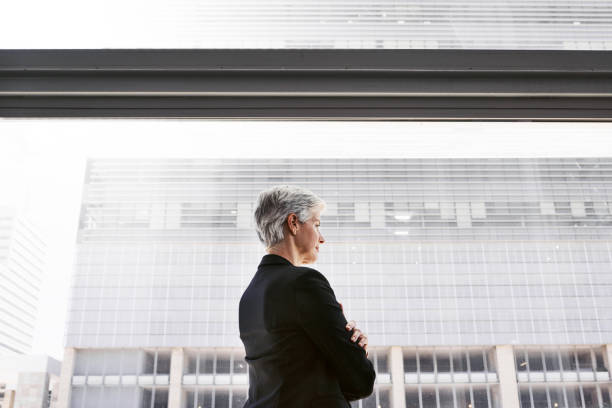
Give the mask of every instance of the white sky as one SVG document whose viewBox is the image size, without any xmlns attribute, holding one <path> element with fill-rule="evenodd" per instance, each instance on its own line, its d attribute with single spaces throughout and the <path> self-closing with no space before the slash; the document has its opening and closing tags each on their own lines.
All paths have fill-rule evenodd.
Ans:
<svg viewBox="0 0 612 408">
<path fill-rule="evenodd" d="M 41 295 L 39 315 L 33 349 L 34 354 L 46 354 L 61 360 L 63 353 L 63 337 L 69 292 L 86 158 L 155 158 L 178 157 L 243 158 L 371 158 L 479 157 L 612 157 L 612 123 L 452 122 L 353 122 L 150 120 L 0 119 L 0 206 L 15 206 L 36 224 L 48 246 L 46 274 Z"/>
</svg>

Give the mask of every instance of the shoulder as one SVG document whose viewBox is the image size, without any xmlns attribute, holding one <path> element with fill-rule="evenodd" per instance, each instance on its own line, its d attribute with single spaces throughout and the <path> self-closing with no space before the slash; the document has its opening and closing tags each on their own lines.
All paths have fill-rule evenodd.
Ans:
<svg viewBox="0 0 612 408">
<path fill-rule="evenodd" d="M 315 269 L 308 267 L 294 267 L 296 272 L 296 276 L 295 283 L 296 287 L 304 287 L 317 286 L 328 289 L 327 288 L 331 289 L 329 282 L 325 276 L 321 273 Z"/>
</svg>

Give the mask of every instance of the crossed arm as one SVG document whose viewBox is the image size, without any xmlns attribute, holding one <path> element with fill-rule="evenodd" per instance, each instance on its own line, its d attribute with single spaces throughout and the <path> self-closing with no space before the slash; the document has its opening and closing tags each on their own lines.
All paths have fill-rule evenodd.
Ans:
<svg viewBox="0 0 612 408">
<path fill-rule="evenodd" d="M 297 278 L 295 286 L 295 298 L 298 316 L 298 320 L 309 337 L 315 344 L 337 375 L 342 392 L 349 401 L 364 398 L 372 393 L 374 380 L 376 375 L 371 362 L 367 359 L 365 350 L 359 344 L 355 344 L 351 339 L 351 334 L 347 329 L 347 322 L 331 288 L 326 278 L 316 270 L 308 268 L 307 272 Z"/>
</svg>

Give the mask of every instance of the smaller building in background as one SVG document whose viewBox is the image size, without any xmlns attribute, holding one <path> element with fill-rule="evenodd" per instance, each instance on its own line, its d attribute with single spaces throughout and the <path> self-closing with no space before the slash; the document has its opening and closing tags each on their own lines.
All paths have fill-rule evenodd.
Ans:
<svg viewBox="0 0 612 408">
<path fill-rule="evenodd" d="M 57 394 L 53 391 L 58 389 L 61 362 L 45 355 L 7 355 L 0 358 L 0 408 L 54 408 L 53 401 L 57 399 Z"/>
<path fill-rule="evenodd" d="M 30 224 L 27 219 L 11 208 L 0 207 L 0 356 L 30 354 L 32 350 L 32 341 L 36 322 L 40 292 L 43 276 L 45 245 L 35 227 Z"/>
</svg>

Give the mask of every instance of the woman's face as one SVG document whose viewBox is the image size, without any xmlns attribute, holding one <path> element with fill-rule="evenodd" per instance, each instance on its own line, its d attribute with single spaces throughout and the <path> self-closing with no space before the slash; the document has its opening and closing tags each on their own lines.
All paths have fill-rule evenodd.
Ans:
<svg viewBox="0 0 612 408">
<path fill-rule="evenodd" d="M 299 223 L 299 227 L 296 236 L 295 242 L 302 260 L 303 264 L 307 264 L 316 262 L 319 251 L 319 245 L 325 242 L 323 237 L 319 230 L 320 222 L 320 215 L 321 211 L 313 211 L 312 217 L 303 223 Z"/>
</svg>

